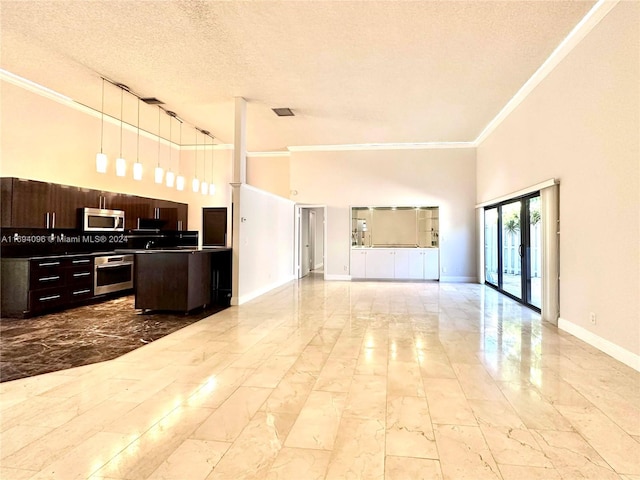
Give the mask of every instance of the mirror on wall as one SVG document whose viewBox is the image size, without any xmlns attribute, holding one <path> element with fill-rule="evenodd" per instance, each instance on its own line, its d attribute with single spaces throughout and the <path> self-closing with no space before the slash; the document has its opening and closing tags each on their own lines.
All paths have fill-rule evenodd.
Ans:
<svg viewBox="0 0 640 480">
<path fill-rule="evenodd" d="M 419 207 L 351 207 L 351 245 L 355 247 L 421 248 L 439 247 L 439 207 L 417 206 Z"/>
</svg>

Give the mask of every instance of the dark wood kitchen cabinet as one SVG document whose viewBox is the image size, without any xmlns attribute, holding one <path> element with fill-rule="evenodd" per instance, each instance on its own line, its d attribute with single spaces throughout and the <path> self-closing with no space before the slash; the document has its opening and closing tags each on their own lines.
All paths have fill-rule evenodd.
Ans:
<svg viewBox="0 0 640 480">
<path fill-rule="evenodd" d="M 94 297 L 94 258 L 90 255 L 73 255 L 57 257 L 23 258 L 2 258 L 1 283 L 2 294 L 0 306 L 0 314 L 4 317 L 26 317 L 61 308 L 72 306 Z"/>
<path fill-rule="evenodd" d="M 2 177 L 0 180 L 0 226 L 8 226 L 12 225 L 11 215 L 12 217 L 12 201 L 13 179 L 8 177 Z"/>
<path fill-rule="evenodd" d="M 166 220 L 162 230 L 187 230 L 188 205 L 183 203 L 91 189 L 9 177 L 1 177 L 2 192 L 1 203 L 1 226 L 19 228 L 81 228 L 79 221 L 78 210 L 87 207 L 125 211 L 125 229 L 138 229 L 138 219 L 151 219 Z"/>
<path fill-rule="evenodd" d="M 152 206 L 153 207 L 152 218 L 159 220 L 163 220 L 166 222 L 161 229 L 164 230 L 187 230 L 188 205 L 176 202 L 165 200 L 154 200 Z"/>
<path fill-rule="evenodd" d="M 2 178 L 3 203 L 2 210 L 2 227 L 35 228 L 76 228 L 77 224 L 76 207 L 78 200 L 79 188 L 38 181 L 13 178 Z"/>
<path fill-rule="evenodd" d="M 211 303 L 212 295 L 211 253 L 203 251 L 172 251 L 170 252 L 160 252 L 138 253 L 135 260 L 135 276 L 136 280 L 135 295 L 135 308 L 145 310 L 176 311 L 187 312 Z"/>
<path fill-rule="evenodd" d="M 77 221 L 76 210 L 79 188 L 39 181 L 18 179 L 14 178 L 12 182 L 12 194 L 10 226 L 28 228 L 76 228 Z"/>
</svg>

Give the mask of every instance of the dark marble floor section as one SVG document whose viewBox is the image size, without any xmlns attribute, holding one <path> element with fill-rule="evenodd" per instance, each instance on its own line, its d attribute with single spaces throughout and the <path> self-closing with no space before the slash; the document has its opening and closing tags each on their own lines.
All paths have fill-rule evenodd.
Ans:
<svg viewBox="0 0 640 480">
<path fill-rule="evenodd" d="M 159 312 L 145 313 L 134 309 L 134 295 L 128 295 L 103 302 L 27 319 L 0 318 L 0 382 L 12 380 L 113 359 L 211 315 L 223 308 L 214 306 L 185 315 L 181 313 Z"/>
</svg>

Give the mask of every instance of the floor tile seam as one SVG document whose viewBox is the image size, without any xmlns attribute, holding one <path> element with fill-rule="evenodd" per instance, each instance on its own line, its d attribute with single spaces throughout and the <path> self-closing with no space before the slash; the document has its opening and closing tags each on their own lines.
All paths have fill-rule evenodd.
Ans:
<svg viewBox="0 0 640 480">
<path fill-rule="evenodd" d="M 625 472 L 618 472 L 616 469 L 602 452 L 586 437 L 581 428 L 568 418 L 563 415 L 559 412 L 567 421 L 571 425 L 573 432 L 578 434 L 583 440 L 587 444 L 594 450 L 607 465 L 610 469 L 618 474 Z M 633 436 L 629 434 L 626 430 L 615 422 L 610 418 L 600 409 L 596 406 L 592 407 L 597 410 L 610 421 L 616 425 L 632 442 L 638 443 Z M 631 474 L 636 474 L 640 473 L 640 469 L 638 472 L 634 472 Z M 637 446 L 640 447 L 640 442 Z"/>
<path fill-rule="evenodd" d="M 590 464 L 598 467 L 602 467 L 606 466 L 611 472 L 619 473 L 615 469 L 602 455 L 584 436 L 580 431 L 576 430 L 570 433 L 578 435 L 583 442 L 591 448 L 605 465 L 599 465 L 594 462 L 593 459 L 583 454 L 570 449 L 564 446 L 558 447 L 552 445 L 547 442 L 545 442 L 550 448 L 557 449 L 559 448 L 567 451 L 573 454 L 576 454 L 584 458 Z M 559 432 L 558 430 L 544 429 L 529 429 L 530 432 L 535 432 L 544 439 L 544 436 L 538 432 Z M 550 460 L 556 469 L 566 466 L 567 465 L 562 465 L 556 466 L 551 458 Z M 580 466 L 568 465 L 569 467 L 578 468 Z M 536 440 L 540 446 L 540 442 L 536 439 Z M 545 457 L 549 458 L 545 453 Z M 544 452 L 544 447 L 541 446 L 543 449 Z"/>
</svg>

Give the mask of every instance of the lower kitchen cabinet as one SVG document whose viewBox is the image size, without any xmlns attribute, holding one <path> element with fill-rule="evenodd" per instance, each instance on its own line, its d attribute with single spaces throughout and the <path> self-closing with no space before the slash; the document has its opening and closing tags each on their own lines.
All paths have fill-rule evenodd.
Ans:
<svg viewBox="0 0 640 480">
<path fill-rule="evenodd" d="M 35 259 L 23 258 L 2 258 L 2 286 L 1 313 L 2 317 L 25 317 L 73 305 L 93 297 L 94 269 L 93 256 L 73 255 L 75 256 L 45 257 Z"/>
<path fill-rule="evenodd" d="M 231 294 L 231 249 L 221 248 L 217 249 L 175 250 L 167 251 L 143 251 L 136 253 L 135 266 L 135 308 L 150 311 L 176 311 L 187 313 L 197 308 L 212 304 L 228 307 Z"/>
<path fill-rule="evenodd" d="M 351 279 L 366 279 L 431 280 L 439 280 L 439 248 L 352 248 L 351 253 Z"/>
</svg>

